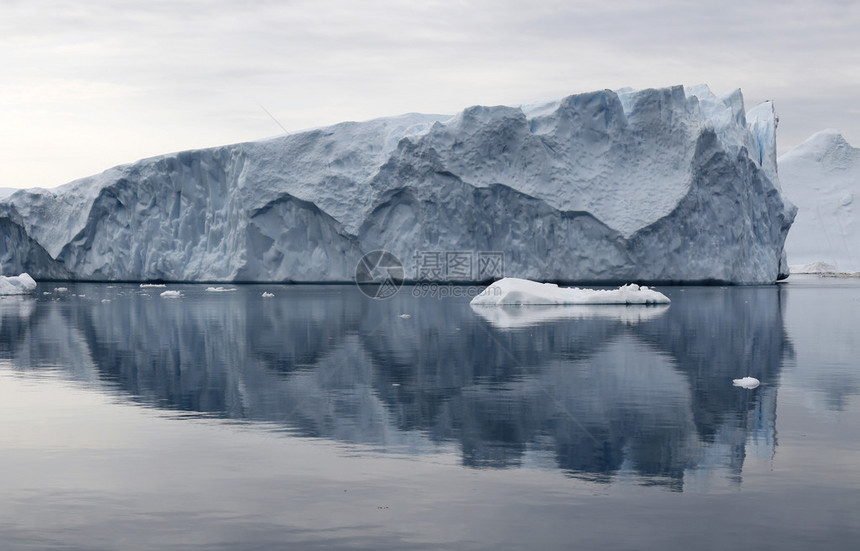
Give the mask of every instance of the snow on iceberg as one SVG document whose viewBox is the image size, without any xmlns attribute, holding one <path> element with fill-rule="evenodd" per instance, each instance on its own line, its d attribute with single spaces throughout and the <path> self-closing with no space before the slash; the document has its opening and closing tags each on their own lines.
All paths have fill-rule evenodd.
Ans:
<svg viewBox="0 0 860 551">
<path fill-rule="evenodd" d="M 719 97 L 704 86 L 590 92 L 531 107 L 471 107 L 454 116 L 412 114 L 357 123 L 350 122 L 268 140 L 168 154 L 117 167 L 51 190 L 25 190 L 0 201 L 0 261 L 6 269 L 54 279 L 285 282 L 352 282 L 356 264 L 365 252 L 388 250 L 406 263 L 420 251 L 492 251 L 504 254 L 504 275 L 538 280 L 772 283 L 780 274 L 784 240 L 795 211 L 779 192 L 774 158 L 776 118 L 770 102 L 746 112 L 740 90 Z"/>
<path fill-rule="evenodd" d="M 27 273 L 23 273 L 17 276 L 0 276 L 0 295 L 19 295 L 32 293 L 36 289 L 37 285 L 36 281 Z"/>
<path fill-rule="evenodd" d="M 779 158 L 780 178 L 784 192 L 799 208 L 794 224 L 787 238 L 785 248 L 794 273 L 801 273 L 806 267 L 818 272 L 860 272 L 860 216 L 855 212 L 860 198 L 860 149 L 852 147 L 837 130 L 826 130 L 815 134 L 801 144 Z M 827 270 L 821 268 L 825 265 L 830 265 Z"/>
<path fill-rule="evenodd" d="M 567 305 L 668 304 L 670 299 L 658 291 L 634 284 L 625 285 L 613 290 L 602 290 L 575 288 L 563 288 L 551 283 L 544 283 L 516 278 L 505 278 L 494 283 L 472 299 L 470 304 L 474 306 L 527 305 Z"/>
</svg>

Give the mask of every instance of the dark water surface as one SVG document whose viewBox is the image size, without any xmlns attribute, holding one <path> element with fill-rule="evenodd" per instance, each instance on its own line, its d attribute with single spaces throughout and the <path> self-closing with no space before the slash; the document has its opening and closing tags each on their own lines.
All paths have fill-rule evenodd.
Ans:
<svg viewBox="0 0 860 551">
<path fill-rule="evenodd" d="M 471 309 L 468 298 L 415 297 L 408 287 L 389 300 L 369 300 L 354 286 L 238 286 L 230 292 L 206 292 L 206 285 L 171 285 L 181 298 L 160 298 L 161 289 L 128 285 L 42 284 L 34 297 L 0 299 L 0 549 L 179 549 L 858 549 L 860 526 L 860 280 L 800 279 L 769 287 L 663 287 L 673 302 L 669 307 L 551 307 Z M 732 386 L 732 379 L 750 375 L 763 381 L 754 391 Z"/>
</svg>

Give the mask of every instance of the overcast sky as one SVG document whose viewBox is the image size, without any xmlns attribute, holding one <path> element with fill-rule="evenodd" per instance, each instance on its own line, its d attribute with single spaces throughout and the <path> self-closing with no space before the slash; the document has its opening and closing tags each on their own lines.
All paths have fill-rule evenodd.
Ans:
<svg viewBox="0 0 860 551">
<path fill-rule="evenodd" d="M 860 144 L 860 3 L 855 0 L 778 1 L 730 0 L 707 2 L 674 0 L 492 1 L 485 0 L 397 2 L 384 0 L 208 1 L 185 0 L 79 1 L 0 0 L 0 187 L 51 187 L 127 162 L 167 152 L 259 139 L 290 131 L 339 122 L 412 112 L 453 114 L 470 104 L 515 105 L 599 89 L 638 88 L 707 83 L 716 94 L 742 88 L 748 107 L 772 98 L 781 119 L 777 139 L 783 153 L 820 129 L 837 127 L 856 148 Z"/>
</svg>

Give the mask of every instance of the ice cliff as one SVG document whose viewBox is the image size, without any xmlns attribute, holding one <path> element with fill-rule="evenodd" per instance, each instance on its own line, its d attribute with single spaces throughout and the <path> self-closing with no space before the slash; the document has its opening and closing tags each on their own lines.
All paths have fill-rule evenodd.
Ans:
<svg viewBox="0 0 860 551">
<path fill-rule="evenodd" d="M 505 276 L 564 281 L 722 281 L 740 283 L 768 283 L 777 280 L 785 237 L 795 210 L 782 196 L 776 176 L 775 115 L 769 102 L 746 113 L 740 91 L 718 97 L 705 87 L 677 88 L 605 91 L 570 96 L 554 102 L 520 107 L 471 107 L 452 117 L 413 114 L 358 123 L 350 122 L 262 141 L 170 154 L 123 165 L 51 190 L 24 190 L 0 201 L 0 260 L 4 274 L 28 272 L 37 279 L 219 281 L 350 281 L 362 253 L 384 248 L 403 260 L 407 279 L 416 276 L 412 260 L 419 251 L 503 252 Z"/>
<path fill-rule="evenodd" d="M 860 149 L 854 148 L 836 130 L 825 130 L 814 135 L 803 143 L 779 158 L 780 175 L 786 195 L 800 207 L 794 224 L 788 235 L 785 247 L 794 272 L 796 265 L 829 264 L 831 269 L 848 272 L 860 272 L 860 216 L 855 212 L 857 196 L 860 192 Z"/>
</svg>

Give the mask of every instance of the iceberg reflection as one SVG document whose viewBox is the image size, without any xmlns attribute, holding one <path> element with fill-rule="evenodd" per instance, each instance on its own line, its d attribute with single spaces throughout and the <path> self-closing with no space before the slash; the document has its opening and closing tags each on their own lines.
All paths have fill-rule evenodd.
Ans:
<svg viewBox="0 0 860 551">
<path fill-rule="evenodd" d="M 776 446 L 775 421 L 777 383 L 785 357 L 794 354 L 783 327 L 781 291 L 778 287 L 674 290 L 671 307 L 568 307 L 472 310 L 465 301 L 420 299 L 403 292 L 384 302 L 367 299 L 352 287 L 283 287 L 274 299 L 262 300 L 259 286 L 241 286 L 233 293 L 207 293 L 202 286 L 184 286 L 181 299 L 168 301 L 130 286 L 82 285 L 63 299 L 40 297 L 29 308 L 0 308 L 0 355 L 21 370 L 60 365 L 69 377 L 106 386 L 143 405 L 261 423 L 294 434 L 419 453 L 456 445 L 464 464 L 484 469 L 550 464 L 572 476 L 604 481 L 628 476 L 679 490 L 705 472 L 719 470 L 739 478 L 747 454 L 773 455 Z M 763 385 L 752 392 L 733 389 L 731 380 L 745 374 L 761 379 Z"/>
<path fill-rule="evenodd" d="M 616 319 L 628 324 L 637 323 L 658 317 L 668 310 L 669 305 L 542 305 L 517 306 L 508 305 L 488 307 L 484 306 L 472 306 L 473 311 L 495 327 L 501 329 L 516 329 L 564 320 L 584 320 L 598 318 Z"/>
</svg>

